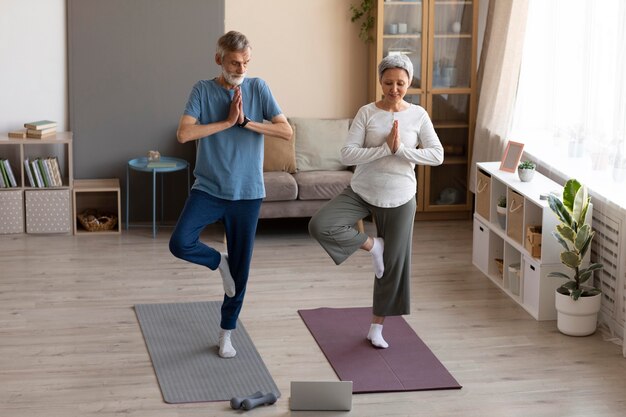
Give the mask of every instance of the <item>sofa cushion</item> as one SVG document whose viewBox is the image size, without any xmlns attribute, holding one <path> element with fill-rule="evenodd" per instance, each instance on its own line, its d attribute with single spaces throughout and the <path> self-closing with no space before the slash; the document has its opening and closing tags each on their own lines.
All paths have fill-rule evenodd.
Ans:
<svg viewBox="0 0 626 417">
<path fill-rule="evenodd" d="M 293 176 L 287 172 L 276 171 L 272 172 L 263 172 L 266 195 L 264 201 L 277 201 L 294 200 L 297 198 L 298 188 L 295 180 Z"/>
<path fill-rule="evenodd" d="M 340 151 L 344 144 L 348 133 L 349 125 L 349 119 L 323 119 L 289 118 L 290 122 L 296 127 L 296 139 L 295 143 L 296 157 L 296 166 L 298 171 L 335 170 L 344 170 L 346 167 L 340 162 Z"/>
<path fill-rule="evenodd" d="M 293 175 L 297 183 L 299 200 L 328 200 L 333 198 L 345 189 L 350 183 L 352 172 L 347 170 L 341 171 L 313 171 L 299 172 Z"/>
<path fill-rule="evenodd" d="M 291 173 L 296 173 L 295 136 L 295 129 L 293 125 L 294 134 L 289 142 L 285 140 L 271 135 L 265 135 L 264 140 L 264 153 L 263 170 L 267 172 L 274 171 L 283 171 Z"/>
</svg>

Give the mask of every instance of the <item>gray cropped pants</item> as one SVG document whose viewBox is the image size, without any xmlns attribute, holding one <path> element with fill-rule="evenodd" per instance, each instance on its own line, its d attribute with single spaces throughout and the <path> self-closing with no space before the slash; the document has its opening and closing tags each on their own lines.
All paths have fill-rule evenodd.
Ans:
<svg viewBox="0 0 626 417">
<path fill-rule="evenodd" d="M 368 215 L 372 216 L 377 228 L 377 236 L 384 239 L 384 253 L 383 257 L 385 268 L 384 275 L 379 279 L 374 278 L 373 301 L 373 314 L 377 316 L 389 316 L 410 314 L 410 288 L 412 237 L 416 205 L 415 197 L 403 205 L 395 208 L 380 208 L 366 202 L 349 187 L 321 208 L 309 221 L 309 233 L 315 238 L 338 266 L 360 248 L 367 239 L 367 234 L 357 231 L 355 224 Z"/>
</svg>

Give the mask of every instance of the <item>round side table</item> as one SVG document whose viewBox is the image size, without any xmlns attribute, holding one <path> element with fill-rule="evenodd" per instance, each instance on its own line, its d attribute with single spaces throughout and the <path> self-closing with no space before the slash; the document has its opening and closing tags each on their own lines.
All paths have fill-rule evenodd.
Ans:
<svg viewBox="0 0 626 417">
<path fill-rule="evenodd" d="M 126 230 L 129 230 L 129 221 L 130 215 L 129 211 L 130 203 L 130 170 L 152 173 L 152 219 L 153 239 L 156 235 L 156 182 L 157 174 L 165 174 L 180 171 L 186 169 L 187 173 L 187 190 L 189 196 L 190 184 L 190 180 L 189 163 L 183 159 L 171 157 L 161 157 L 159 161 L 155 161 L 150 165 L 147 157 L 140 157 L 128 161 L 127 166 L 126 191 Z M 163 179 L 161 176 L 161 217 L 163 214 Z"/>
</svg>

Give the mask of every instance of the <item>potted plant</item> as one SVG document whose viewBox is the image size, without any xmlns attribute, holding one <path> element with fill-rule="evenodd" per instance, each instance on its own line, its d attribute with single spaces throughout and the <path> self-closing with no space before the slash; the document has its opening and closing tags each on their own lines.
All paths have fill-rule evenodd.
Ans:
<svg viewBox="0 0 626 417">
<path fill-rule="evenodd" d="M 583 263 L 584 258 L 591 245 L 595 233 L 586 221 L 586 217 L 590 201 L 586 187 L 581 185 L 576 179 L 569 179 L 565 185 L 563 192 L 562 199 L 552 194 L 548 195 L 548 202 L 551 209 L 557 216 L 560 222 L 552 234 L 564 249 L 561 253 L 560 257 L 562 264 L 572 269 L 573 275 L 568 275 L 561 272 L 551 272 L 547 276 L 567 279 L 566 283 L 556 289 L 555 298 L 555 304 L 557 311 L 557 327 L 562 333 L 573 336 L 585 336 L 595 332 L 597 324 L 597 314 L 600 310 L 601 300 L 601 294 L 599 289 L 583 285 L 592 277 L 594 272 L 603 268 L 601 263 L 592 263 L 585 267 Z"/>
<path fill-rule="evenodd" d="M 531 161 L 522 161 L 518 166 L 518 176 L 522 182 L 527 182 L 531 181 L 534 175 L 536 167 L 535 163 Z"/>
<path fill-rule="evenodd" d="M 506 195 L 500 195 L 497 202 L 497 215 L 498 221 L 502 229 L 505 229 L 506 225 L 507 201 Z"/>
</svg>

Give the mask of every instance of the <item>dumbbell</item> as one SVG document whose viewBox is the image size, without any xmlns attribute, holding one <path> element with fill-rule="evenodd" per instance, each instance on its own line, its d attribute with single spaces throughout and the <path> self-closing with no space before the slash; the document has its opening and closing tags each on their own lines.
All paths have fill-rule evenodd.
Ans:
<svg viewBox="0 0 626 417">
<path fill-rule="evenodd" d="M 263 397 L 263 393 L 259 391 L 255 392 L 255 393 L 245 397 L 235 397 L 231 398 L 230 402 L 231 408 L 235 409 L 239 409 L 242 407 L 242 403 L 247 399 L 255 399 Z"/>
<path fill-rule="evenodd" d="M 257 398 L 246 398 L 242 403 L 242 408 L 245 410 L 250 410 L 260 405 L 269 405 L 274 404 L 277 400 L 277 396 L 273 393 L 269 393 Z"/>
</svg>

